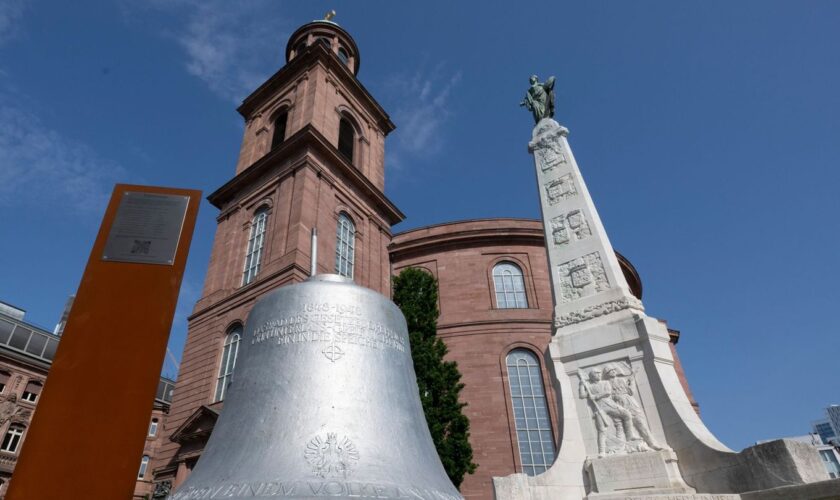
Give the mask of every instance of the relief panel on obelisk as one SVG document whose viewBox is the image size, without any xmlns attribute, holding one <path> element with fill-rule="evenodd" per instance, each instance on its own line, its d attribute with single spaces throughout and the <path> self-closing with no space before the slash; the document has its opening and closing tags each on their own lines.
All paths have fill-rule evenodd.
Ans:
<svg viewBox="0 0 840 500">
<path fill-rule="evenodd" d="M 597 435 L 599 457 L 611 454 L 624 454 L 663 449 L 656 442 L 649 431 L 647 418 L 638 400 L 633 373 L 629 362 L 611 362 L 584 370 L 578 370 L 579 382 L 579 397 L 587 401 Z"/>
<path fill-rule="evenodd" d="M 577 189 L 571 174 L 566 174 L 557 179 L 549 181 L 545 186 L 546 194 L 550 205 L 554 205 L 577 194 Z"/>
<path fill-rule="evenodd" d="M 548 171 L 561 164 L 567 163 L 567 158 L 561 147 L 557 142 L 544 140 L 540 142 L 538 146 L 533 150 L 544 172 Z"/>
<path fill-rule="evenodd" d="M 599 252 L 594 252 L 561 264 L 558 268 L 558 273 L 560 292 L 558 299 L 562 302 L 568 302 L 606 290 L 611 287 L 608 279 Z"/>
<path fill-rule="evenodd" d="M 572 241 L 578 241 L 586 238 L 591 235 L 588 222 L 581 210 L 574 210 L 565 214 L 551 218 L 551 226 L 554 245 L 564 245 Z"/>
</svg>

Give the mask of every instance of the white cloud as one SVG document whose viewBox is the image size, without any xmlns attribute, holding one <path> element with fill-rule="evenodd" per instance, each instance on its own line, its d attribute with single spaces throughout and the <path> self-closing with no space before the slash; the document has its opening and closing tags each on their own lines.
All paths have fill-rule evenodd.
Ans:
<svg viewBox="0 0 840 500">
<path fill-rule="evenodd" d="M 388 154 L 388 166 L 401 170 L 405 161 L 409 161 L 411 157 L 423 157 L 438 152 L 445 142 L 443 131 L 444 126 L 452 114 L 450 110 L 450 95 L 461 79 L 461 72 L 446 73 L 442 64 L 430 71 L 418 70 L 411 75 L 399 74 L 388 79 L 385 90 L 389 101 L 393 102 L 393 118 L 398 127 L 390 139 Z"/>
<path fill-rule="evenodd" d="M 285 63 L 285 44 L 289 34 L 277 3 L 266 0 L 253 0 L 246 2 L 233 2 L 229 0 L 152 0 L 150 5 L 155 8 L 172 12 L 176 11 L 184 16 L 172 35 L 186 54 L 185 69 L 191 74 L 199 78 L 215 93 L 224 98 L 238 103 L 275 71 Z"/>
<path fill-rule="evenodd" d="M 0 43 L 5 42 L 16 34 L 18 29 L 18 22 L 22 16 L 25 8 L 24 0 L 2 0 L 0 3 Z"/>
<path fill-rule="evenodd" d="M 126 174 L 122 167 L 101 158 L 84 144 L 68 139 L 45 125 L 37 115 L 15 104 L 18 100 L 7 89 L 0 89 L 0 206 L 13 206 L 18 209 L 28 206 L 58 206 L 78 212 L 89 213 L 101 211 L 106 204 L 115 182 Z"/>
</svg>

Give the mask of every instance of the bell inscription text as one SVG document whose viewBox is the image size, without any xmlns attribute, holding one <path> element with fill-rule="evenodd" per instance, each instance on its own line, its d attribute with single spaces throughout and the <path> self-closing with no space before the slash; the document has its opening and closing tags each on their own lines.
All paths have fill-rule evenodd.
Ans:
<svg viewBox="0 0 840 500">
<path fill-rule="evenodd" d="M 304 304 L 303 308 L 295 314 L 269 320 L 259 325 L 253 332 L 251 343 L 256 344 L 271 342 L 281 345 L 305 342 L 318 342 L 332 345 L 341 344 L 354 344 L 379 350 L 392 349 L 401 352 L 406 352 L 405 340 L 395 331 L 383 324 L 362 316 L 361 311 L 357 306 L 323 302 Z"/>
</svg>

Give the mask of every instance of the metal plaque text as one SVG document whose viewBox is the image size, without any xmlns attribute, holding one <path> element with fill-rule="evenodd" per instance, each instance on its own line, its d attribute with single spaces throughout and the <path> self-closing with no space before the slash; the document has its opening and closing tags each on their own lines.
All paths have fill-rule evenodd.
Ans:
<svg viewBox="0 0 840 500">
<path fill-rule="evenodd" d="M 173 264 L 183 225 L 189 200 L 189 196 L 126 191 L 123 195 L 108 236 L 102 256 L 102 260 L 122 262 L 169 265 Z"/>
</svg>

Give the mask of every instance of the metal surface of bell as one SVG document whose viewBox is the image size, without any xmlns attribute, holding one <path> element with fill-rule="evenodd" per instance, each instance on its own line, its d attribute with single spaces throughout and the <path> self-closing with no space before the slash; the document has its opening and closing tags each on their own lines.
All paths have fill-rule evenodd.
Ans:
<svg viewBox="0 0 840 500">
<path fill-rule="evenodd" d="M 173 500 L 231 498 L 353 498 L 458 499 L 462 498 L 447 476 L 434 447 L 421 406 L 411 356 L 405 319 L 396 305 L 379 294 L 336 275 L 319 275 L 299 284 L 282 287 L 260 299 L 248 316 L 232 383 L 227 392 L 224 407 L 198 464 L 183 485 L 169 497 Z"/>
</svg>

